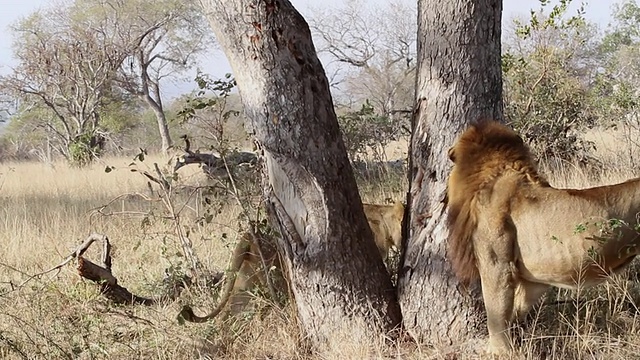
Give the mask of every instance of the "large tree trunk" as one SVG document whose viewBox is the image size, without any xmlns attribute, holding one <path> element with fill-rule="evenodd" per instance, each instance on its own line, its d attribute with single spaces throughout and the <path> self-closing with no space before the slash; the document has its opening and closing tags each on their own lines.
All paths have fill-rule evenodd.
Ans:
<svg viewBox="0 0 640 360">
<path fill-rule="evenodd" d="M 268 177 L 264 195 L 277 221 L 271 224 L 282 234 L 283 240 L 278 244 L 291 278 L 291 286 L 303 330 L 315 346 L 320 346 L 337 335 L 337 329 L 360 332 L 367 326 L 373 336 L 396 326 L 400 323 L 400 313 L 394 289 L 375 245 L 362 208 L 361 201 L 338 126 L 327 79 L 315 51 L 307 23 L 287 0 L 200 0 L 212 27 L 233 68 L 237 81 L 250 129 L 264 152 L 265 166 Z"/>
<path fill-rule="evenodd" d="M 451 166 L 447 152 L 457 136 L 469 123 L 483 117 L 501 119 L 502 113 L 501 49 L 500 45 L 502 0 L 420 0 L 418 4 L 419 22 L 417 98 L 417 105 L 412 124 L 412 135 L 410 151 L 410 192 L 408 196 L 411 212 L 408 223 L 409 231 L 399 285 L 399 299 L 404 317 L 403 323 L 412 336 L 422 342 L 444 344 L 472 339 L 485 329 L 483 309 L 478 285 L 467 290 L 456 280 L 446 256 L 446 241 L 448 234 L 446 223 L 446 182 Z"/>
</svg>

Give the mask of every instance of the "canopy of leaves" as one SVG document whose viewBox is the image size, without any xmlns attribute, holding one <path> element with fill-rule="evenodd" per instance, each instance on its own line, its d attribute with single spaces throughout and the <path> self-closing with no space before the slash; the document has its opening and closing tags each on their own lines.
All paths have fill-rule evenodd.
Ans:
<svg viewBox="0 0 640 360">
<path fill-rule="evenodd" d="M 221 79 L 215 79 L 206 74 L 199 73 L 195 79 L 199 89 L 195 94 L 183 97 L 181 109 L 177 112 L 177 118 L 183 125 L 185 131 L 191 133 L 190 138 L 195 141 L 196 147 L 199 144 L 222 155 L 230 151 L 249 148 L 248 135 L 243 126 L 243 120 L 240 110 L 242 105 L 236 91 L 236 82 L 230 73 Z"/>
</svg>

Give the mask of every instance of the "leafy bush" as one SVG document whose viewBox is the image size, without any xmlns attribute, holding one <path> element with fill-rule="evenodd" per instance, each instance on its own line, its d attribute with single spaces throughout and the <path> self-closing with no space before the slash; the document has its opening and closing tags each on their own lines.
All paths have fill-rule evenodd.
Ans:
<svg viewBox="0 0 640 360">
<path fill-rule="evenodd" d="M 367 100 L 358 111 L 350 111 L 338 116 L 338 120 L 348 155 L 351 161 L 365 160 L 368 154 L 372 157 L 374 161 L 381 162 L 386 161 L 385 148 L 391 142 L 400 139 L 401 124 L 389 117 L 381 115 L 376 113 L 374 107 Z"/>
<path fill-rule="evenodd" d="M 594 145 L 582 139 L 579 134 L 590 127 L 616 125 L 634 113 L 638 103 L 638 96 L 634 90 L 640 85 L 630 82 L 640 74 L 640 68 L 633 73 L 629 73 L 636 61 L 629 61 L 629 48 L 639 49 L 637 38 L 632 36 L 638 29 L 639 21 L 635 21 L 635 27 L 628 26 L 631 19 L 640 19 L 640 11 L 633 1 L 627 1 L 620 7 L 609 32 L 603 35 L 597 31 L 597 27 L 584 19 L 582 7 L 575 16 L 568 16 L 567 11 L 570 0 L 561 0 L 558 5 L 553 6 L 547 15 L 544 11 L 547 1 L 541 1 L 542 10 L 531 13 L 531 17 L 525 22 L 516 20 L 514 30 L 504 46 L 505 51 L 502 58 L 504 90 L 505 116 L 532 146 L 533 150 L 539 157 L 582 164 L 599 165 L 590 154 Z"/>
<path fill-rule="evenodd" d="M 90 164 L 93 160 L 99 156 L 104 147 L 105 139 L 104 137 L 97 133 L 92 134 L 88 133 L 84 133 L 77 136 L 68 144 L 68 152 L 69 160 L 72 165 L 79 166 L 81 167 Z"/>
<path fill-rule="evenodd" d="M 590 71 L 592 66 L 589 50 L 594 29 L 584 21 L 581 14 L 565 19 L 567 2 L 563 2 L 553 8 L 549 14 L 532 12 L 531 19 L 525 24 L 516 21 L 515 38 L 505 46 L 506 50 L 503 56 L 503 70 L 505 105 L 505 116 L 532 146 L 537 155 L 544 158 L 560 158 L 564 160 L 584 162 L 588 160 L 589 145 L 580 139 L 576 134 L 577 130 L 593 126 L 597 120 L 597 114 L 593 111 L 591 90 L 589 85 L 593 82 Z"/>
</svg>

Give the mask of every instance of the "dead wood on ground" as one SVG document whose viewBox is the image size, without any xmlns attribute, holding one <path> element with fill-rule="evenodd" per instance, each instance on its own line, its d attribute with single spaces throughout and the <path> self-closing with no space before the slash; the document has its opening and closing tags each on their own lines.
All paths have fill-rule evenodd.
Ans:
<svg viewBox="0 0 640 360">
<path fill-rule="evenodd" d="M 101 234 L 93 233 L 72 253 L 61 263 L 49 270 L 49 272 L 60 268 L 72 261 L 76 259 L 78 274 L 82 277 L 92 281 L 100 286 L 101 293 L 106 297 L 112 301 L 119 304 L 130 304 L 153 305 L 158 301 L 157 299 L 142 297 L 134 294 L 119 284 L 117 279 L 112 273 L 111 268 L 112 264 L 111 253 L 111 245 L 107 236 Z M 87 259 L 83 256 L 90 246 L 97 241 L 103 243 L 101 265 L 97 264 Z"/>
</svg>

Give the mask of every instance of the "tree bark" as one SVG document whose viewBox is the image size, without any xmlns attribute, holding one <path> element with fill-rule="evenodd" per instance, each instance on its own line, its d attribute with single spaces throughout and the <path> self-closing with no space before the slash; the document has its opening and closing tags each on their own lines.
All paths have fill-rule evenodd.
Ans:
<svg viewBox="0 0 640 360">
<path fill-rule="evenodd" d="M 161 145 L 163 154 L 167 154 L 169 149 L 173 144 L 170 134 L 167 119 L 161 104 L 159 103 L 148 94 L 146 94 L 142 97 L 152 110 L 156 118 L 157 123 L 161 140 Z"/>
<path fill-rule="evenodd" d="M 398 294 L 403 314 L 403 325 L 417 341 L 444 345 L 472 339 L 485 331 L 484 314 L 479 287 L 464 288 L 457 280 L 446 257 L 446 244 L 448 233 L 446 222 L 446 183 L 451 166 L 447 152 L 459 133 L 470 123 L 482 117 L 502 119 L 502 107 L 501 48 L 500 44 L 502 0 L 418 0 L 418 71 L 416 97 L 417 101 L 412 126 L 412 135 L 410 147 L 410 189 L 408 200 L 411 210 L 407 225 L 408 233 L 398 286 Z"/>
<path fill-rule="evenodd" d="M 170 148 L 173 144 L 170 134 L 166 117 L 163 106 L 158 79 L 152 80 L 149 74 L 150 61 L 147 60 L 148 55 L 145 55 L 141 50 L 138 55 L 138 60 L 141 72 L 140 77 L 140 91 L 139 95 L 147 104 L 152 110 L 156 118 L 157 123 L 161 140 L 161 147 L 163 154 L 167 155 Z"/>
<path fill-rule="evenodd" d="M 341 330 L 340 337 L 349 336 L 349 331 L 362 333 L 363 325 L 374 336 L 398 326 L 401 316 L 394 289 L 375 245 L 365 217 L 357 187 L 340 133 L 326 76 L 316 53 L 307 23 L 287 0 L 200 0 L 218 40 L 232 65 L 247 117 L 247 123 L 264 153 L 266 179 L 264 192 L 272 218 L 277 220 L 271 224 L 283 235 L 278 245 L 288 271 L 302 329 L 315 347 L 321 347 Z"/>
</svg>

